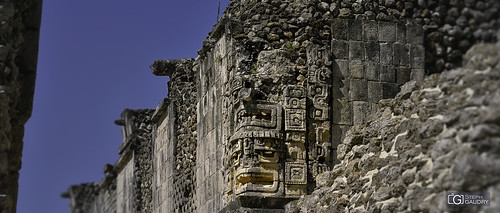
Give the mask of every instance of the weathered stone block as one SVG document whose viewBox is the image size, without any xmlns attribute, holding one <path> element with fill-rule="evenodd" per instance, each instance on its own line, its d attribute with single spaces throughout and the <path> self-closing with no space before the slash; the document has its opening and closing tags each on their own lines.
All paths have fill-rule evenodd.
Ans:
<svg viewBox="0 0 500 213">
<path fill-rule="evenodd" d="M 361 79 L 364 78 L 364 68 L 363 64 L 361 60 L 351 60 L 349 63 L 349 68 L 351 75 L 352 79 L 353 78 Z"/>
<path fill-rule="evenodd" d="M 418 69 L 424 69 L 425 67 L 425 49 L 423 45 L 411 45 L 410 50 L 410 54 L 411 68 Z"/>
<path fill-rule="evenodd" d="M 366 79 L 372 81 L 379 81 L 380 79 L 380 66 L 378 63 L 372 62 L 366 62 L 364 65 L 365 69 Z"/>
<path fill-rule="evenodd" d="M 362 41 L 363 28 L 363 24 L 361 20 L 349 19 L 348 22 L 348 40 Z"/>
<path fill-rule="evenodd" d="M 375 21 L 364 21 L 363 24 L 363 40 L 366 41 L 377 41 L 378 39 L 378 23 Z"/>
<path fill-rule="evenodd" d="M 380 81 L 384 82 L 388 82 L 393 83 L 396 81 L 395 67 L 391 65 L 387 66 L 381 66 L 380 69 Z"/>
<path fill-rule="evenodd" d="M 331 46 L 332 54 L 334 59 L 347 59 L 349 55 L 349 50 L 347 41 L 343 40 L 332 39 Z"/>
<path fill-rule="evenodd" d="M 380 64 L 383 65 L 392 65 L 393 63 L 393 48 L 391 44 L 385 43 L 380 43 Z"/>
<path fill-rule="evenodd" d="M 364 46 L 364 42 L 352 41 L 350 42 L 349 43 L 349 59 L 352 60 L 363 60 L 364 58 L 364 51 L 365 53 Z"/>
<path fill-rule="evenodd" d="M 353 101 L 353 123 L 354 125 L 358 124 L 362 124 L 365 123 L 368 118 L 366 117 L 370 114 L 369 110 L 369 106 L 367 102 L 363 101 Z"/>
<path fill-rule="evenodd" d="M 347 40 L 348 24 L 347 20 L 345 19 L 334 19 L 332 23 L 332 35 L 334 39 L 345 40 Z"/>
<path fill-rule="evenodd" d="M 368 101 L 371 103 L 378 103 L 378 101 L 382 99 L 382 83 L 378 82 L 368 81 Z"/>
<path fill-rule="evenodd" d="M 394 98 L 396 94 L 400 91 L 400 87 L 395 83 L 382 83 L 382 98 L 385 99 L 390 98 Z"/>
<path fill-rule="evenodd" d="M 406 43 L 406 25 L 398 22 L 396 25 L 396 42 L 402 43 Z"/>
<path fill-rule="evenodd" d="M 348 60 L 340 59 L 335 59 L 333 65 L 333 77 L 344 78 L 350 78 L 349 66 L 349 62 Z"/>
<path fill-rule="evenodd" d="M 411 80 L 422 81 L 424 78 L 425 74 L 425 70 L 423 69 L 412 69 L 411 71 L 410 78 Z"/>
<path fill-rule="evenodd" d="M 407 43 L 414 44 L 423 44 L 424 32 L 424 31 L 421 25 L 416 24 L 412 23 L 408 23 L 406 26 L 407 31 L 406 35 L 407 41 Z"/>
<path fill-rule="evenodd" d="M 393 59 L 393 63 L 396 65 L 406 66 L 409 65 L 409 60 L 410 54 L 408 45 L 399 43 L 394 43 L 393 46 L 393 52 L 394 54 Z"/>
<path fill-rule="evenodd" d="M 395 42 L 396 40 L 396 24 L 391 22 L 379 22 L 378 28 L 379 36 L 379 41 L 388 42 Z"/>
<path fill-rule="evenodd" d="M 351 85 L 350 83 L 351 89 L 351 100 L 356 101 L 360 100 L 365 101 L 367 100 L 367 82 L 366 80 L 358 79 L 351 79 Z"/>
<path fill-rule="evenodd" d="M 333 110 L 333 123 L 338 124 L 352 125 L 352 102 L 348 101 L 345 97 L 341 99 L 335 99 L 333 102 L 333 108 L 337 110 Z"/>
<path fill-rule="evenodd" d="M 374 42 L 367 42 L 364 44 L 365 50 L 366 61 L 375 62 L 377 62 L 377 64 L 380 60 L 380 47 L 378 43 Z"/>
<path fill-rule="evenodd" d="M 334 77 L 333 80 L 332 93 L 332 97 L 335 98 L 345 98 L 349 97 L 350 79 L 340 78 L 338 78 Z"/>
<path fill-rule="evenodd" d="M 350 129 L 352 124 L 348 125 L 340 125 L 334 124 L 332 127 L 332 145 L 333 147 L 337 147 L 343 141 L 345 137 L 345 133 Z M 335 151 L 334 154 L 336 153 Z M 336 159 L 336 156 L 335 157 Z"/>
<path fill-rule="evenodd" d="M 411 69 L 408 67 L 396 67 L 396 83 L 399 85 L 401 85 L 409 81 L 410 79 Z"/>
</svg>

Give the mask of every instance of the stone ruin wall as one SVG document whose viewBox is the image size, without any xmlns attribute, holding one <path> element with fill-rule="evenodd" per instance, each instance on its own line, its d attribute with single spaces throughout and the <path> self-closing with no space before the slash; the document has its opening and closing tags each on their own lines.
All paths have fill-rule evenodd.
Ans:
<svg viewBox="0 0 500 213">
<path fill-rule="evenodd" d="M 150 192 L 135 196 L 151 201 L 135 209 L 144 212 L 229 212 L 239 210 L 283 209 L 283 205 L 313 191 L 319 185 L 315 182 L 318 174 L 331 170 L 337 162 L 337 147 L 344 139 L 345 133 L 354 125 L 363 125 L 369 116 L 376 111 L 380 100 L 394 97 L 405 82 L 412 80 L 422 81 L 425 75 L 461 65 L 461 57 L 470 46 L 481 41 L 494 41 L 498 23 L 499 2 L 493 0 L 477 1 L 367 1 L 362 3 L 343 1 L 262 1 L 232 1 L 205 41 L 196 59 L 158 60 L 151 67 L 155 75 L 170 76 L 168 98 L 161 102 L 151 117 L 153 128 L 151 143 L 151 168 L 142 176 L 151 181 Z M 262 179 L 251 178 L 252 172 Z"/>
<path fill-rule="evenodd" d="M 23 143 L 24 129 L 24 125 L 31 115 L 35 83 L 38 49 L 39 32 L 40 28 L 42 0 L 31 1 L 25 0 L 5 0 L 0 2 L 0 212 L 16 212 L 18 188 L 19 171 L 21 167 L 21 159 Z"/>
<path fill-rule="evenodd" d="M 104 213 L 119 212 L 151 212 L 153 193 L 152 189 L 153 181 L 153 164 L 152 159 L 153 155 L 152 138 L 153 122 L 152 118 L 154 110 L 135 110 L 125 109 L 121 115 L 121 119 L 115 121 L 116 124 L 122 126 L 123 142 L 119 150 L 120 157 L 114 165 L 109 164 L 104 167 L 103 171 L 105 175 L 104 179 L 99 182 L 76 185 L 71 186 L 62 196 L 69 199 L 69 203 L 71 212 L 100 212 Z"/>
</svg>

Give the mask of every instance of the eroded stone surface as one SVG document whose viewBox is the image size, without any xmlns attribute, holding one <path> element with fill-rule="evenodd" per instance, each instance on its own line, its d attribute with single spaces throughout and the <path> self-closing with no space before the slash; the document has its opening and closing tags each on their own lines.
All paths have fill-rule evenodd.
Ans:
<svg viewBox="0 0 500 213">
<path fill-rule="evenodd" d="M 347 212 L 443 212 L 447 211 L 494 212 L 499 210 L 497 198 L 492 198 L 490 206 L 453 208 L 446 205 L 446 192 L 450 191 L 471 192 L 484 191 L 494 195 L 499 193 L 499 134 L 500 124 L 498 119 L 500 115 L 500 66 L 497 56 L 500 50 L 499 44 L 479 44 L 467 52 L 466 67 L 426 77 L 423 82 L 408 82 L 395 99 L 380 102 L 381 108 L 365 124 L 351 128 L 338 150 L 339 163 L 334 168 L 318 177 L 319 188 L 311 194 L 287 206 L 287 212 L 330 212 L 334 211 Z"/>
<path fill-rule="evenodd" d="M 23 143 L 24 129 L 24 125 L 31 115 L 35 81 L 38 49 L 38 44 L 41 15 L 42 0 L 31 1 L 23 0 L 7 0 L 0 2 L 0 120 L 0 212 L 16 212 L 16 208 L 18 188 L 19 171 L 21 167 L 21 159 Z"/>
<path fill-rule="evenodd" d="M 432 140 L 421 140 L 418 145 L 405 139 L 417 133 L 419 139 L 436 137 L 446 130 L 443 114 L 433 114 L 442 110 L 440 105 L 414 105 L 418 103 L 428 103 L 444 94 L 456 94 L 450 91 L 421 84 L 426 73 L 438 72 L 459 65 L 464 51 L 476 42 L 495 40 L 493 29 L 497 30 L 499 3 L 494 0 L 460 2 L 456 1 L 367 1 L 363 2 L 339 1 L 264 1 L 232 1 L 203 44 L 196 59 L 158 60 L 151 67 L 155 75 L 170 75 L 169 96 L 157 108 L 153 116 L 153 169 L 149 173 L 153 177 L 152 212 L 264 212 L 283 211 L 285 204 L 308 194 L 310 199 L 299 201 L 299 205 L 289 205 L 288 211 L 310 210 L 341 211 L 352 205 L 355 212 L 368 208 L 382 212 L 398 210 L 402 201 L 413 207 L 422 201 L 435 200 L 434 197 L 420 197 L 433 191 L 421 186 L 434 171 L 435 161 L 421 154 L 432 145 Z M 496 55 L 487 51 L 481 56 L 467 55 L 468 66 L 496 63 Z M 451 146 L 449 140 L 443 140 L 436 149 L 436 156 L 447 153 Z M 399 159 L 416 160 L 409 168 L 393 167 L 393 160 Z M 471 135 L 478 138 L 496 129 L 484 127 Z M 340 191 L 350 189 L 371 188 L 373 184 L 380 184 L 368 193 L 358 191 Z M 381 107 L 385 110 L 378 113 L 380 123 L 368 120 Z M 339 197 L 334 199 L 312 190 L 317 188 Z M 398 105 L 390 101 L 401 89 Z M 470 100 L 454 99 L 449 103 L 463 104 Z M 464 90 L 464 95 L 473 96 L 475 89 Z M 369 201 L 378 205 L 372 207 L 362 206 Z M 484 159 L 470 158 L 471 162 L 480 163 Z M 403 196 L 408 190 L 414 190 L 413 195 Z M 422 119 L 421 123 L 412 123 L 410 119 Z M 450 170 L 439 174 L 443 179 Z M 414 95 L 415 91 L 422 88 L 421 94 Z M 363 131 L 370 132 L 370 137 L 365 136 Z M 354 130 L 346 134 L 353 125 Z"/>
</svg>

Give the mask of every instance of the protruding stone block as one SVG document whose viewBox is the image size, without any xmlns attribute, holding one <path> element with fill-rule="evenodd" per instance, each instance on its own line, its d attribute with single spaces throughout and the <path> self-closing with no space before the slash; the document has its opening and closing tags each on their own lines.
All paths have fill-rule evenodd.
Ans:
<svg viewBox="0 0 500 213">
<path fill-rule="evenodd" d="M 400 91 L 400 87 L 395 83 L 382 83 L 382 98 L 385 99 L 390 98 L 394 98 L 399 91 Z"/>
<path fill-rule="evenodd" d="M 350 79 L 338 78 L 333 78 L 333 82 L 332 95 L 333 98 L 346 98 L 350 96 L 349 94 L 350 86 Z"/>
<path fill-rule="evenodd" d="M 391 65 L 387 66 L 381 66 L 380 69 L 380 81 L 384 82 L 388 82 L 393 83 L 396 81 L 395 67 Z"/>
<path fill-rule="evenodd" d="M 349 43 L 349 59 L 352 60 L 363 60 L 364 58 L 364 51 L 365 53 L 364 46 L 364 42 L 352 41 L 350 42 Z"/>
<path fill-rule="evenodd" d="M 348 26 L 347 19 L 342 19 L 336 18 L 338 19 L 334 19 L 332 23 L 332 35 L 334 39 L 344 40 L 348 40 L 347 39 Z"/>
<path fill-rule="evenodd" d="M 410 23 L 406 25 L 407 34 L 406 32 L 407 43 L 412 44 L 423 44 L 424 32 L 423 27 L 420 25 L 412 23 Z"/>
<path fill-rule="evenodd" d="M 375 21 L 364 21 L 363 24 L 363 40 L 366 41 L 377 41 L 378 39 L 378 23 Z"/>
<path fill-rule="evenodd" d="M 406 25 L 402 23 L 397 23 L 396 26 L 396 42 L 402 43 L 406 43 Z"/>
<path fill-rule="evenodd" d="M 425 70 L 423 69 L 412 69 L 411 71 L 410 78 L 411 80 L 422 81 L 424 78 L 425 74 Z"/>
<path fill-rule="evenodd" d="M 363 79 L 365 75 L 364 72 L 364 68 L 363 64 L 361 60 L 351 60 L 349 64 L 349 69 L 351 73 L 351 77 L 354 78 L 359 79 Z"/>
<path fill-rule="evenodd" d="M 393 46 L 393 54 L 394 52 L 393 61 L 394 65 L 407 66 L 409 65 L 409 60 L 410 54 L 408 45 L 399 43 L 394 43 Z"/>
<path fill-rule="evenodd" d="M 380 66 L 378 63 L 372 62 L 365 62 L 364 66 L 366 79 L 370 81 L 379 81 L 380 79 Z"/>
<path fill-rule="evenodd" d="M 374 42 L 366 42 L 364 48 L 365 46 L 365 57 L 366 61 L 372 62 L 376 62 L 378 63 L 380 59 L 380 47 L 378 43 Z"/>
<path fill-rule="evenodd" d="M 383 65 L 392 65 L 393 63 L 393 49 L 391 44 L 385 43 L 380 43 L 380 64 Z"/>
<path fill-rule="evenodd" d="M 361 20 L 348 19 L 348 40 L 362 41 L 363 29 L 363 25 Z"/>
<path fill-rule="evenodd" d="M 368 101 L 371 103 L 378 103 L 378 101 L 382 99 L 382 83 L 378 82 L 376 82 L 368 81 Z"/>
<path fill-rule="evenodd" d="M 358 79 L 352 79 L 351 82 L 351 100 L 355 101 L 359 100 L 366 101 L 367 99 L 367 82 L 366 80 Z"/>
<path fill-rule="evenodd" d="M 354 125 L 359 124 L 363 124 L 368 119 L 367 116 L 367 115 L 371 114 L 369 112 L 369 106 L 367 102 L 363 101 L 354 101 L 353 104 L 353 121 Z"/>
<path fill-rule="evenodd" d="M 401 85 L 409 81 L 410 79 L 411 69 L 408 67 L 396 67 L 396 83 L 399 85 Z"/>
<path fill-rule="evenodd" d="M 349 56 L 349 46 L 347 42 L 348 41 L 342 40 L 333 39 L 331 45 L 332 55 L 334 59 L 347 59 Z"/>
<path fill-rule="evenodd" d="M 349 65 L 349 60 L 337 59 L 334 61 L 333 68 L 333 77 L 344 78 L 350 78 Z"/>
<path fill-rule="evenodd" d="M 338 110 L 333 110 L 333 123 L 338 124 L 352 125 L 352 102 L 348 101 L 348 100 L 344 98 L 342 99 L 337 99 L 333 101 L 333 108 Z"/>
<path fill-rule="evenodd" d="M 411 45 L 410 48 L 410 58 L 411 68 L 418 69 L 424 69 L 425 67 L 425 49 L 423 45 Z"/>
<path fill-rule="evenodd" d="M 388 42 L 395 42 L 396 40 L 396 24 L 391 22 L 379 22 L 378 28 L 379 36 L 379 41 Z"/>
</svg>

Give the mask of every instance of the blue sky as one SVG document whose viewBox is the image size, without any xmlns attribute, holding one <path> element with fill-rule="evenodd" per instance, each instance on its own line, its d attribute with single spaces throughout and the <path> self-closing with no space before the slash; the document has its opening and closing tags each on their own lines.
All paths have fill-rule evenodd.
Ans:
<svg viewBox="0 0 500 213">
<path fill-rule="evenodd" d="M 124 108 L 154 108 L 167 93 L 166 88 L 167 77 L 157 77 L 151 73 L 149 66 L 156 59 L 170 59 L 196 57 L 203 40 L 216 22 L 219 0 L 184 0 L 178 1 L 156 0 L 139 1 L 123 0 L 108 0 L 104 1 L 92 0 L 79 1 L 57 0 L 44 0 L 43 8 L 36 84 L 33 113 L 26 126 L 24 139 L 23 162 L 20 173 L 18 207 L 18 213 L 44 212 L 48 213 L 69 212 L 68 200 L 59 197 L 70 185 L 85 182 L 100 181 L 103 176 L 103 168 L 106 163 L 114 163 L 118 157 L 117 151 L 122 142 L 120 127 L 115 125 L 113 121 L 120 118 L 120 114 Z M 221 0 L 221 13 L 230 0 Z"/>
</svg>

